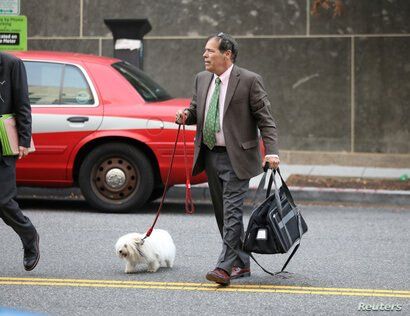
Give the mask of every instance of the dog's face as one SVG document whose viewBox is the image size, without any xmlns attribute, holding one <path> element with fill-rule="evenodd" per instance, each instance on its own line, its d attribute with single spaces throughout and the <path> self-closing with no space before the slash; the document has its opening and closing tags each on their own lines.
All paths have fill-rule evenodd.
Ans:
<svg viewBox="0 0 410 316">
<path fill-rule="evenodd" d="M 118 247 L 116 251 L 117 251 L 117 255 L 121 258 L 127 258 L 130 254 L 130 250 L 131 250 L 129 246 L 127 244 L 123 244 L 123 245 Z"/>
<path fill-rule="evenodd" d="M 141 252 L 140 248 L 143 244 L 145 242 L 141 238 L 133 236 L 129 236 L 125 235 L 118 240 L 115 247 L 116 248 L 116 252 L 119 257 L 123 259 L 130 260 L 134 260 L 139 257 L 141 256 L 140 253 Z"/>
</svg>

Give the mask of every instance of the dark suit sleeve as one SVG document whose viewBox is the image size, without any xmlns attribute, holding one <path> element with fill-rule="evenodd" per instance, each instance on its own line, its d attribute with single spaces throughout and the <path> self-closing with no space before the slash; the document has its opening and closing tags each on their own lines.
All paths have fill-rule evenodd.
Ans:
<svg viewBox="0 0 410 316">
<path fill-rule="evenodd" d="M 261 134 L 265 149 L 265 154 L 279 154 L 277 143 L 277 128 L 275 122 L 271 113 L 271 105 L 268 99 L 267 94 L 263 86 L 262 80 L 260 76 L 256 76 L 251 86 L 250 95 L 250 103 L 252 115 L 253 115 L 257 122 L 258 127 L 261 133 Z"/>
<path fill-rule="evenodd" d="M 18 131 L 19 145 L 27 148 L 30 147 L 31 131 L 32 118 L 31 117 L 31 108 L 29 100 L 27 80 L 26 70 L 22 61 L 18 60 L 13 66 L 11 74 L 12 94 L 13 110 L 16 116 L 16 119 Z"/>
<path fill-rule="evenodd" d="M 195 83 L 193 95 L 190 105 L 190 107 L 186 109 L 189 113 L 187 117 L 186 124 L 189 125 L 195 125 L 197 122 L 197 92 L 198 80 L 198 76 L 196 76 L 195 81 Z"/>
</svg>

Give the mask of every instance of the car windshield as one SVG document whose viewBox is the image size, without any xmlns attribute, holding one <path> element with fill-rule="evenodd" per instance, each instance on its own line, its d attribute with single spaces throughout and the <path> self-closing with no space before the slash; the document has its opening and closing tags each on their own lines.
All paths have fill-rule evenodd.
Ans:
<svg viewBox="0 0 410 316">
<path fill-rule="evenodd" d="M 136 67 L 129 63 L 123 61 L 112 64 L 112 65 L 137 91 L 147 102 L 162 101 L 167 100 L 172 98 L 165 89 L 164 89 L 150 78 L 143 72 Z"/>
</svg>

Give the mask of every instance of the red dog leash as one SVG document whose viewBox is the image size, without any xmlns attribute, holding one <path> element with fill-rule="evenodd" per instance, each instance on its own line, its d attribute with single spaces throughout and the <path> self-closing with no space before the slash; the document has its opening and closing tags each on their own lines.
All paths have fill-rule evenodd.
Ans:
<svg viewBox="0 0 410 316">
<path fill-rule="evenodd" d="M 187 159 L 186 141 L 185 122 L 186 118 L 184 116 L 183 119 L 183 135 L 184 159 L 186 174 L 186 186 L 185 207 L 185 213 L 188 214 L 192 214 L 195 212 L 195 208 L 192 199 L 191 191 L 190 174 L 190 170 L 188 166 Z"/>
<path fill-rule="evenodd" d="M 183 138 L 184 158 L 186 174 L 186 185 L 185 208 L 185 214 L 194 214 L 195 208 L 192 199 L 190 178 L 188 165 L 187 160 L 186 142 L 185 131 L 185 118 L 183 118 L 183 124 L 182 122 L 183 130 Z M 177 133 L 170 164 L 165 184 L 163 193 L 159 207 L 156 216 L 152 225 L 148 230 L 144 239 L 150 236 L 159 217 L 166 195 L 169 180 L 173 164 L 180 132 L 181 125 L 180 123 Z"/>
</svg>

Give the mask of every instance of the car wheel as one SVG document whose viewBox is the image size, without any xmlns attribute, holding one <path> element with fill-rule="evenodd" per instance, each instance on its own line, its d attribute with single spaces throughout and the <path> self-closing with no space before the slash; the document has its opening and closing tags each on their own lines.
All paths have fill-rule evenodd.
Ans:
<svg viewBox="0 0 410 316">
<path fill-rule="evenodd" d="M 80 168 L 79 179 L 79 185 L 84 196 L 89 204 L 101 211 L 114 212 L 130 212 L 136 210 L 146 203 L 153 190 L 154 184 L 154 176 L 151 165 L 147 157 L 140 151 L 132 145 L 111 143 L 97 147 L 89 154 L 85 158 Z"/>
<path fill-rule="evenodd" d="M 163 186 L 160 187 L 154 188 L 152 192 L 150 198 L 149 196 L 148 202 L 151 202 L 156 200 L 160 198 L 162 198 L 163 194 L 164 188 Z"/>
</svg>

